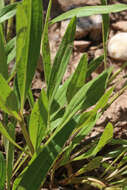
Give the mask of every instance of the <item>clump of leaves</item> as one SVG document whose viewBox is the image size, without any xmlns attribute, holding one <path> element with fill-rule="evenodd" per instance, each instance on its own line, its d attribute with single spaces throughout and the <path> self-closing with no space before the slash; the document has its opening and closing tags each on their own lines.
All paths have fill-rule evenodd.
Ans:
<svg viewBox="0 0 127 190">
<path fill-rule="evenodd" d="M 55 171 L 61 167 L 66 167 L 68 174 L 60 179 L 59 183 L 64 185 L 72 183 L 87 183 L 96 186 L 101 189 L 106 187 L 105 183 L 93 176 L 89 177 L 88 173 L 99 168 L 103 162 L 103 157 L 96 154 L 113 138 L 113 127 L 111 123 L 108 123 L 101 137 L 95 140 L 94 144 L 91 142 L 77 149 L 81 142 L 90 132 L 103 112 L 105 108 L 109 105 L 108 101 L 113 91 L 113 88 L 106 90 L 111 72 L 111 68 L 104 71 L 94 79 L 88 82 L 86 80 L 103 60 L 103 56 L 100 57 L 88 64 L 87 55 L 83 55 L 74 73 L 61 86 L 61 82 L 69 62 L 73 47 L 73 42 L 75 37 L 76 23 L 76 19 L 75 15 L 80 16 L 85 16 L 102 13 L 103 14 L 127 9 L 127 5 L 122 5 L 86 7 L 69 12 L 72 18 L 68 26 L 59 48 L 55 57 L 53 65 L 51 64 L 49 43 L 48 40 L 48 29 L 51 5 L 50 1 L 44 26 L 43 27 L 42 1 L 25 0 L 20 3 L 15 3 L 0 9 L 0 21 L 1 23 L 10 18 L 16 14 L 16 38 L 11 39 L 5 46 L 5 41 L 3 29 L 4 25 L 0 24 L 0 52 L 2 55 L 0 58 L 0 107 L 2 111 L 3 120 L 0 123 L 0 131 L 4 139 L 4 144 L 6 155 L 6 162 L 2 153 L 0 153 L 0 189 L 4 189 L 6 184 L 6 189 L 11 189 L 11 184 L 13 181 L 12 189 L 36 190 L 43 186 L 50 171 L 51 185 L 54 185 L 54 181 Z M 46 89 L 42 89 L 38 99 L 35 103 L 31 88 L 32 81 L 35 73 L 39 55 L 40 53 L 41 37 L 42 35 L 42 52 Z M 21 127 L 22 133 L 26 142 L 23 148 L 15 141 L 15 132 L 17 124 Z M 74 173 L 71 167 L 71 163 L 84 159 L 88 159 L 86 163 Z M 16 61 L 12 73 L 8 75 L 8 65 L 14 58 L 16 56 Z M 28 100 L 30 107 L 30 114 L 27 116 L 24 115 L 25 102 Z M 19 157 L 14 163 L 14 155 L 15 147 L 19 149 Z M 69 17 L 67 12 L 66 15 L 61 16 L 50 22 L 50 24 L 61 19 L 64 16 Z M 8 84 L 13 77 L 13 87 Z M 109 168 L 107 167 L 106 171 L 102 175 L 102 180 Z M 90 111 L 85 111 L 89 108 L 94 105 Z M 83 12 L 84 9 L 88 11 Z"/>
</svg>

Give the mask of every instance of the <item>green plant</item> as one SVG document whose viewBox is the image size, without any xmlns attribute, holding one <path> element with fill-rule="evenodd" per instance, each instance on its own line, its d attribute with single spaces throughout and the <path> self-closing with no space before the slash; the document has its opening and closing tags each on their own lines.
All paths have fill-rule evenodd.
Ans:
<svg viewBox="0 0 127 190">
<path fill-rule="evenodd" d="M 78 9 L 78 13 L 72 10 L 72 14 L 68 13 L 49 22 L 51 4 L 51 0 L 48 9 L 45 24 L 43 24 L 42 5 L 42 1 L 25 0 L 20 3 L 15 3 L 0 9 L 0 22 L 7 20 L 16 14 L 16 37 L 11 40 L 5 45 L 6 39 L 4 38 L 3 25 L 0 26 L 0 51 L 3 55 L 0 59 L 0 65 L 2 69 L 0 71 L 0 107 L 2 111 L 3 118 L 0 124 L 0 131 L 4 138 L 3 140 L 6 154 L 6 162 L 2 154 L 0 154 L 0 174 L 2 174 L 0 180 L 0 188 L 5 189 L 5 180 L 7 184 L 7 189 L 11 189 L 11 178 L 15 178 L 12 189 L 37 190 L 43 185 L 49 172 L 52 186 L 54 183 L 54 175 L 56 170 L 64 165 L 67 169 L 68 173 L 68 179 L 64 178 L 60 184 L 67 184 L 77 181 L 77 183 L 95 183 L 100 189 L 105 187 L 104 183 L 89 177 L 82 177 L 82 174 L 89 172 L 100 167 L 103 157 L 101 156 L 96 156 L 99 151 L 113 138 L 113 126 L 109 123 L 106 127 L 100 139 L 95 139 L 94 144 L 91 142 L 84 147 L 77 150 L 75 149 L 80 143 L 90 132 L 98 119 L 108 105 L 108 101 L 112 93 L 114 88 L 111 88 L 105 91 L 108 84 L 112 68 L 106 70 L 96 78 L 87 83 L 86 80 L 103 60 L 104 56 L 100 57 L 88 64 L 87 55 L 83 55 L 73 75 L 61 85 L 61 82 L 65 72 L 72 52 L 76 26 L 76 19 L 75 15 L 80 16 L 87 16 L 93 14 L 116 12 L 127 9 L 127 5 L 99 6 L 88 8 L 83 8 L 89 11 L 82 12 L 82 8 Z M 64 18 L 65 15 L 73 17 L 70 22 L 57 52 L 53 65 L 51 64 L 50 55 L 50 51 L 48 39 L 48 25 Z M 47 85 L 46 89 L 42 89 L 38 100 L 35 102 L 31 89 L 31 85 L 35 72 L 40 51 L 41 39 L 42 35 L 42 52 L 45 80 Z M 20 125 L 26 144 L 23 148 L 15 141 L 15 131 L 17 124 Z M 72 173 L 71 163 L 80 160 L 87 159 L 87 163 L 74 174 Z M 8 64 L 16 55 L 16 61 L 12 73 L 8 76 Z M 28 100 L 30 108 L 28 116 L 24 115 L 25 102 Z M 14 153 L 15 147 L 21 151 L 18 159 L 14 163 Z M 7 84 L 13 79 L 13 87 Z M 86 110 L 92 106 L 95 106 L 89 111 Z M 26 167 L 21 168 L 26 162 Z M 15 174 L 19 174 L 17 178 Z M 94 156 L 96 157 L 92 160 Z"/>
</svg>

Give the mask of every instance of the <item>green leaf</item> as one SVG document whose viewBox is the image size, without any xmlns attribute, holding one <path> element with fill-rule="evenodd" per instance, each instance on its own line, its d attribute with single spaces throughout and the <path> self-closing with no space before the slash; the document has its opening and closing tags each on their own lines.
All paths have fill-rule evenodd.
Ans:
<svg viewBox="0 0 127 190">
<path fill-rule="evenodd" d="M 109 141 L 110 140 L 112 139 L 113 135 L 113 127 L 111 123 L 108 123 L 104 130 L 104 131 L 96 147 L 92 153 L 92 155 L 96 155 Z"/>
<path fill-rule="evenodd" d="M 9 54 L 7 58 L 7 64 L 9 64 L 16 56 L 16 48 L 15 46 Z M 13 70 L 15 66 L 14 64 L 13 68 Z"/>
<path fill-rule="evenodd" d="M 16 37 L 14 37 L 14 38 L 10 40 L 7 44 L 5 48 L 6 54 L 8 56 L 7 59 L 7 64 L 9 64 L 16 56 Z"/>
<path fill-rule="evenodd" d="M 2 25 L 0 23 L 0 75 L 1 73 L 6 80 L 8 77 L 8 73 L 7 60 L 5 51 L 4 42 L 4 37 Z"/>
<path fill-rule="evenodd" d="M 96 68 L 101 64 L 104 59 L 104 56 L 102 56 L 104 55 L 100 56 L 97 58 L 92 60 L 88 65 L 87 76 L 86 75 L 87 78 L 91 76 L 89 75 L 91 75 L 93 71 L 95 71 Z"/>
<path fill-rule="evenodd" d="M 81 58 L 79 63 L 75 71 L 75 73 L 74 73 L 70 82 L 67 89 L 67 99 L 69 103 L 72 98 L 83 85 L 84 85 L 87 71 L 87 56 L 85 53 Z"/>
<path fill-rule="evenodd" d="M 104 94 L 97 103 L 93 110 L 95 112 L 97 112 L 100 108 L 102 110 L 106 105 L 107 104 L 110 97 L 114 89 L 114 87 L 111 88 L 104 93 Z"/>
<path fill-rule="evenodd" d="M 6 54 L 7 56 L 16 45 L 16 37 L 13 38 L 7 43 L 5 48 Z"/>
<path fill-rule="evenodd" d="M 60 109 L 65 105 L 67 104 L 67 96 L 66 96 L 69 83 L 70 85 L 70 81 L 71 81 L 74 74 L 73 72 L 73 75 L 72 75 L 65 81 L 63 85 L 61 85 L 57 91 L 55 96 L 54 99 L 52 106 L 52 112 L 55 112 L 55 110 L 57 114 L 58 113 L 58 109 Z M 87 76 L 85 77 L 89 77 L 94 70 L 100 65 L 104 58 L 103 54 L 102 56 L 99 57 L 91 61 L 88 65 L 87 72 Z"/>
<path fill-rule="evenodd" d="M 83 174 L 87 172 L 89 172 L 98 168 L 99 168 L 103 157 L 97 157 L 95 158 L 89 162 L 89 163 L 84 165 L 81 169 L 77 171 L 75 175 L 77 176 Z"/>
<path fill-rule="evenodd" d="M 32 81 L 34 75 L 38 60 L 40 52 L 40 46 L 42 31 L 42 1 L 40 0 L 36 1 L 28 0 L 24 0 L 23 3 L 18 5 L 17 11 L 17 15 L 16 17 L 17 21 L 16 30 L 17 30 L 16 55 L 17 73 L 19 92 L 20 90 L 21 104 L 21 112 L 23 112 L 24 103 Z"/>
<path fill-rule="evenodd" d="M 99 109 L 103 109 L 107 103 L 109 99 L 111 94 L 112 94 L 114 88 L 109 89 L 106 93 L 105 91 L 105 93 L 100 99 L 97 103 L 96 105 L 91 111 L 83 113 L 84 114 L 81 114 L 77 129 L 79 130 L 80 128 L 80 130 L 73 140 L 73 142 L 78 141 L 78 143 L 82 141 L 81 140 L 85 138 L 85 136 L 89 134 L 89 133 L 92 129 L 96 123 L 99 118 L 101 114 L 97 114 L 97 113 Z"/>
<path fill-rule="evenodd" d="M 7 185 L 7 189 L 10 190 L 11 186 L 10 187 L 11 181 L 12 173 L 14 158 L 14 152 L 15 148 L 14 150 L 14 145 L 11 143 L 6 139 L 5 138 L 5 143 L 6 159 L 6 175 Z M 15 140 L 15 127 L 12 123 L 9 123 L 8 127 L 7 125 L 7 129 L 8 133 L 13 140 Z"/>
<path fill-rule="evenodd" d="M 51 103 L 54 97 L 57 90 L 58 89 L 64 74 L 65 73 L 67 64 L 68 64 L 71 53 L 73 47 L 73 43 L 75 34 L 76 26 L 76 18 L 74 17 L 70 22 L 65 33 L 58 51 L 57 52 L 51 72 L 49 82 L 47 93 Z"/>
<path fill-rule="evenodd" d="M 17 3 L 13 3 L 13 4 L 8 5 L 2 8 L 0 8 L 0 23 L 1 23 L 9 19 L 15 15 L 16 13 L 16 11 Z"/>
<path fill-rule="evenodd" d="M 86 112 L 81 115 L 79 122 L 76 128 L 76 133 L 78 130 L 78 133 L 73 139 L 74 148 L 76 145 L 76 144 L 80 143 L 86 136 L 87 135 L 89 134 L 95 125 L 100 116 L 100 114 L 95 113 L 97 112 L 90 111 L 88 112 Z"/>
<path fill-rule="evenodd" d="M 88 97 L 89 99 L 88 101 L 84 101 L 83 105 L 82 106 L 83 111 L 84 109 L 88 108 L 93 105 L 98 101 L 101 96 L 102 94 L 103 96 L 102 91 L 104 94 L 104 88 L 106 89 L 107 83 L 108 85 L 108 80 L 112 70 L 112 67 L 110 67 L 107 71 L 107 79 L 103 78 L 101 82 L 100 80 L 100 84 L 99 81 L 97 81 L 95 82 L 95 86 L 92 87 L 91 92 L 90 92 Z M 96 87 L 98 87 L 98 91 L 97 92 Z M 103 83 L 104 87 L 102 86 Z M 104 73 L 106 71 L 105 69 Z M 100 91 L 99 89 L 100 87 Z"/>
<path fill-rule="evenodd" d="M 0 3 L 0 9 L 4 7 L 4 0 L 1 0 Z"/>
<path fill-rule="evenodd" d="M 75 161 L 85 159 L 96 155 L 112 138 L 113 136 L 113 127 L 111 123 L 108 123 L 104 130 L 104 131 L 97 145 L 95 146 L 94 146 L 86 152 L 80 156 L 77 157 L 72 160 Z"/>
<path fill-rule="evenodd" d="M 126 185 L 123 189 L 123 190 L 127 190 L 127 186 Z"/>
<path fill-rule="evenodd" d="M 89 16 L 97 14 L 106 14 L 118 12 L 122 11 L 127 10 L 127 5 L 125 4 L 120 4 L 118 3 L 113 5 L 99 6 L 101 5 L 97 6 L 87 6 L 73 9 L 64 13 L 50 21 L 50 24 L 55 24 L 53 23 L 57 22 L 67 19 L 74 17 L 74 16 L 79 17 Z"/>
<path fill-rule="evenodd" d="M 52 107 L 51 113 L 55 113 L 54 112 L 58 113 L 58 110 L 62 108 L 63 106 L 67 104 L 67 99 L 66 95 L 68 86 L 71 80 L 72 76 L 70 76 L 64 83 L 64 84 L 59 86 L 59 88 L 56 93 L 53 101 L 52 105 L 51 109 Z"/>
<path fill-rule="evenodd" d="M 6 172 L 6 163 L 3 155 L 0 151 L 0 190 L 4 190 L 5 188 Z"/>
<path fill-rule="evenodd" d="M 102 14 L 103 22 L 103 36 L 104 40 L 103 38 L 104 41 L 103 41 L 106 46 L 106 43 L 108 39 L 109 29 L 110 19 L 109 14 L 104 14 L 103 16 Z M 106 5 L 107 7 L 107 0 L 101 0 L 102 5 Z"/>
<path fill-rule="evenodd" d="M 18 184 L 14 185 L 13 190 L 27 190 L 29 189 L 36 190 L 41 186 L 39 185 L 43 185 L 44 182 L 48 172 L 51 168 L 54 162 L 56 161 L 57 157 L 62 150 L 64 144 L 69 137 L 76 125 L 76 124 L 72 119 L 71 123 L 70 121 L 68 126 L 68 124 L 61 129 L 58 133 L 56 133 L 53 135 L 51 137 L 48 141 L 43 147 L 41 151 L 37 157 L 36 158 L 34 154 L 32 161 L 30 161 L 29 166 L 25 172 L 24 171 L 23 176 L 19 176 L 22 178 L 18 186 Z"/>
<path fill-rule="evenodd" d="M 0 90 L 1 88 L 0 93 L 0 108 L 7 113 L 13 116 L 17 119 L 20 120 L 20 117 L 17 112 L 18 112 L 18 106 L 16 96 L 14 92 L 9 86 L 5 80 L 0 73 Z"/>
<path fill-rule="evenodd" d="M 102 28 L 103 36 L 103 40 L 104 54 L 104 58 L 105 68 L 107 68 L 107 59 L 106 61 L 107 57 L 107 43 L 109 31 L 110 19 L 109 14 L 104 14 L 103 16 L 102 14 L 103 22 Z M 107 5 L 107 0 L 101 0 L 102 5 Z"/>
<path fill-rule="evenodd" d="M 44 69 L 45 81 L 47 82 L 47 86 L 48 85 L 50 73 L 51 71 L 51 62 L 50 49 L 49 45 L 48 32 L 49 32 L 48 29 L 50 14 L 52 2 L 52 0 L 50 0 L 49 3 L 49 4 L 46 16 L 44 28 L 42 38 L 42 53 L 43 61 Z"/>
<path fill-rule="evenodd" d="M 30 118 L 29 125 L 29 132 L 32 144 L 33 144 L 35 151 L 37 151 L 38 147 L 39 149 L 41 143 L 43 139 L 46 135 L 47 126 L 48 114 L 48 100 L 44 90 L 42 90 L 41 94 L 37 102 L 35 103 L 33 108 L 32 111 Z"/>
<path fill-rule="evenodd" d="M 6 138 L 15 146 L 22 151 L 24 151 L 23 148 L 22 148 L 14 141 L 5 128 L 0 121 L 0 133 Z"/>
<path fill-rule="evenodd" d="M 83 86 L 75 95 L 72 99 L 69 104 L 66 108 L 66 111 L 63 118 L 63 123 L 62 125 L 68 121 L 74 114 L 82 108 L 83 108 L 84 111 L 87 107 L 88 108 L 93 105 L 100 99 L 104 92 L 105 91 L 107 79 L 109 70 L 107 70 L 105 71 L 97 77 Z"/>
</svg>

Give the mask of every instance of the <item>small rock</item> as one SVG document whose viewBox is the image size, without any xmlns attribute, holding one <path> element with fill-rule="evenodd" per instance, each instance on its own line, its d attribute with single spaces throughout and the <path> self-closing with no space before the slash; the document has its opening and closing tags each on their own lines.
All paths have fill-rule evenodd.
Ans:
<svg viewBox="0 0 127 190">
<path fill-rule="evenodd" d="M 95 52 L 95 58 L 96 58 L 104 54 L 104 49 L 97 49 Z"/>
<path fill-rule="evenodd" d="M 127 33 L 123 32 L 119 33 L 115 35 L 109 40 L 108 45 L 108 53 L 110 57 L 116 60 L 125 61 L 127 60 Z"/>
<path fill-rule="evenodd" d="M 93 16 L 86 17 L 82 17 L 77 19 L 77 23 L 76 30 L 75 39 L 78 39 L 76 40 L 86 37 L 88 35 L 89 35 L 90 39 L 95 40 L 95 41 L 99 39 L 100 39 L 101 35 L 102 23 L 102 16 L 100 15 L 91 15 Z M 61 22 L 61 36 L 63 36 L 70 21 L 71 20 L 66 20 Z"/>
<path fill-rule="evenodd" d="M 91 37 L 89 38 L 95 41 L 99 40 L 100 38 L 101 40 L 102 35 L 101 37 L 102 27 L 102 16 L 100 15 L 94 15 L 90 16 L 91 27 L 90 34 L 89 36 Z"/>
<path fill-rule="evenodd" d="M 81 42 L 81 40 L 79 41 L 75 40 L 74 43 L 74 48 L 76 51 L 83 52 L 88 48 L 91 43 L 90 41 L 86 41 L 82 40 Z"/>
<path fill-rule="evenodd" d="M 61 5 L 62 9 L 66 11 L 67 10 L 69 6 L 76 5 L 76 6 L 87 5 L 95 5 L 100 4 L 100 0 L 93 0 L 95 1 L 91 0 L 75 0 L 77 1 L 73 0 L 53 0 L 55 1 L 59 1 L 57 2 Z"/>
<path fill-rule="evenodd" d="M 80 39 L 88 34 L 88 31 L 84 31 L 84 29 L 83 29 L 77 25 L 76 29 L 75 38 L 76 39 Z M 61 37 L 63 37 L 67 28 L 68 24 L 69 24 L 70 20 L 64 20 L 66 21 L 62 21 L 61 24 L 61 28 L 60 33 L 61 31 Z"/>
<path fill-rule="evenodd" d="M 119 21 L 113 24 L 112 25 L 115 30 L 120 30 L 124 32 L 127 32 L 127 21 Z"/>
</svg>

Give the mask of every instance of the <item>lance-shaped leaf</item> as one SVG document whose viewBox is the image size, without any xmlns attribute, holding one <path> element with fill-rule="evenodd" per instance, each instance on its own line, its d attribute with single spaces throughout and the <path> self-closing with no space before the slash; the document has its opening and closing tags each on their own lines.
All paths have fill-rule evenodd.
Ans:
<svg viewBox="0 0 127 190">
<path fill-rule="evenodd" d="M 89 134 L 89 133 L 95 125 L 97 121 L 101 115 L 102 114 L 97 114 L 97 113 L 99 109 L 103 109 L 108 102 L 109 99 L 112 93 L 114 88 L 109 89 L 107 92 L 104 93 L 104 94 L 97 103 L 96 105 L 91 111 L 83 113 L 84 114 L 81 114 L 80 118 L 77 128 L 78 132 L 79 131 L 75 137 L 74 136 L 73 142 L 76 142 L 77 140 L 78 143 L 82 141 L 81 140 L 85 138 L 85 136 Z"/>
<path fill-rule="evenodd" d="M 70 102 L 66 109 L 66 111 L 63 118 L 63 123 L 62 125 L 69 121 L 71 117 L 73 117 L 74 114 L 82 108 L 82 110 L 84 110 L 88 108 L 93 105 L 100 99 L 104 92 L 107 84 L 107 78 L 109 74 L 109 70 L 107 70 L 105 71 L 97 77 L 83 86 L 75 95 Z"/>
<path fill-rule="evenodd" d="M 4 7 L 4 0 L 1 0 L 0 3 L 0 9 Z"/>
<path fill-rule="evenodd" d="M 52 101 L 55 94 L 57 90 L 58 89 L 61 82 L 63 76 L 66 70 L 67 62 L 68 64 L 71 53 L 73 45 L 74 38 L 75 34 L 76 24 L 76 18 L 74 17 L 70 22 L 65 33 L 58 51 L 57 52 L 51 72 L 49 82 L 47 94 L 48 93 L 49 100 L 50 98 L 51 100 L 49 101 Z"/>
<path fill-rule="evenodd" d="M 52 0 L 50 0 L 49 3 L 49 5 L 47 11 L 45 22 L 43 33 L 42 38 L 42 53 L 41 51 L 43 59 L 44 71 L 45 79 L 47 83 L 47 85 L 48 85 L 50 73 L 51 71 L 51 61 L 50 50 L 49 43 L 48 34 L 49 30 L 48 32 L 49 21 L 51 8 Z"/>
<path fill-rule="evenodd" d="M 14 92 L 9 86 L 6 81 L 0 73 L 0 108 L 7 113 L 15 117 L 16 119 L 20 120 L 20 118 L 17 112 L 18 112 L 18 106 L 16 96 Z"/>
<path fill-rule="evenodd" d="M 104 131 L 96 147 L 92 153 L 92 155 L 96 155 L 109 141 L 110 140 L 112 139 L 113 135 L 113 127 L 111 123 L 108 123 L 104 130 Z"/>
<path fill-rule="evenodd" d="M 100 167 L 101 163 L 103 157 L 99 157 L 101 156 L 97 157 L 96 157 L 87 164 L 84 165 L 81 169 L 77 171 L 75 175 L 78 176 L 85 173 L 90 171 L 95 170 L 95 169 Z"/>
<path fill-rule="evenodd" d="M 16 55 L 17 73 L 18 85 L 20 93 L 21 101 L 21 111 L 23 111 L 23 108 L 26 96 L 29 90 L 35 71 L 40 52 L 40 46 L 42 31 L 42 2 L 41 0 L 37 1 L 29 0 L 24 0 L 23 3 L 18 5 L 16 18 L 17 20 L 16 24 L 17 23 L 16 27 L 17 31 Z"/>
<path fill-rule="evenodd" d="M 61 21 L 66 19 L 71 18 L 75 16 L 77 17 L 81 17 L 93 15 L 98 14 L 105 14 L 118 12 L 122 11 L 127 10 L 127 5 L 125 4 L 118 4 L 118 3 L 113 5 L 99 6 L 87 6 L 73 9 L 64 13 L 57 17 L 52 20 L 51 20 L 50 24 L 54 24 L 53 23 Z"/>
<path fill-rule="evenodd" d="M 6 162 L 2 153 L 0 151 L 0 190 L 1 190 L 5 189 L 5 185 L 6 175 Z"/>
<path fill-rule="evenodd" d="M 104 59 L 104 55 L 103 55 L 101 56 L 100 56 L 96 58 L 91 61 L 90 62 L 88 65 L 87 74 L 86 78 L 90 77 L 90 75 L 91 75 L 93 71 L 95 71 L 97 67 L 101 64 Z"/>
<path fill-rule="evenodd" d="M 112 139 L 113 135 L 113 127 L 111 123 L 108 123 L 104 130 L 104 131 L 101 137 L 100 138 L 100 139 L 97 145 L 88 150 L 88 152 L 86 152 L 80 156 L 76 157 L 73 161 L 80 160 L 91 157 L 91 156 L 95 156 L 108 142 Z"/>
<path fill-rule="evenodd" d="M 14 146 L 9 140 L 5 138 L 5 143 L 6 159 L 6 177 L 7 185 L 7 189 L 10 190 L 11 186 L 10 184 L 11 184 L 12 171 L 13 167 L 14 157 Z M 11 123 L 9 123 L 7 127 L 7 129 L 8 133 L 13 140 L 15 140 L 15 126 Z"/>
<path fill-rule="evenodd" d="M 17 3 L 12 3 L 14 4 L 8 5 L 2 8 L 0 6 L 0 23 L 1 23 L 9 19 L 15 15 L 16 13 L 16 11 Z"/>
<path fill-rule="evenodd" d="M 10 135 L 1 122 L 0 123 L 0 132 L 3 136 L 9 140 L 9 142 L 10 142 L 19 149 L 24 152 L 24 149 L 18 145 Z"/>
<path fill-rule="evenodd" d="M 5 48 L 6 54 L 8 56 L 7 59 L 7 64 L 9 64 L 16 56 L 16 37 L 14 37 L 14 38 L 10 40 L 7 44 Z"/>
<path fill-rule="evenodd" d="M 72 119 L 68 124 L 63 127 L 59 132 L 54 134 L 48 141 L 43 148 L 40 153 L 37 157 L 34 154 L 32 161 L 30 161 L 29 166 L 17 180 L 17 184 L 15 181 L 14 183 L 13 190 L 20 190 L 20 189 L 24 190 L 33 189 L 31 190 L 36 190 L 44 183 L 46 176 L 48 172 L 51 168 L 54 162 L 56 161 L 57 157 L 62 150 L 63 146 L 70 135 L 74 129 L 76 125 L 76 124 Z M 19 181 L 19 185 L 18 183 Z"/>
<path fill-rule="evenodd" d="M 0 23 L 0 72 L 5 79 L 9 78 L 8 77 L 8 73 L 7 60 L 5 49 L 4 44 L 4 38 L 2 25 Z"/>
<path fill-rule="evenodd" d="M 72 80 L 72 78 L 75 73 L 74 73 L 63 83 L 65 84 L 61 85 L 57 91 L 55 96 L 54 99 L 52 107 L 53 112 L 54 110 L 56 111 L 59 107 L 61 108 L 65 105 L 67 104 L 67 90 L 69 89 L 68 86 L 69 85 L 71 80 Z M 102 56 L 99 57 L 91 61 L 88 65 L 86 76 L 86 78 L 90 76 L 93 71 L 101 64 L 104 58 L 103 54 Z"/>
<path fill-rule="evenodd" d="M 67 99 L 69 103 L 72 98 L 83 85 L 84 85 L 87 71 L 87 56 L 85 53 L 81 58 L 81 59 L 76 69 L 74 74 L 73 75 L 71 80 L 68 86 L 67 93 Z"/>
<path fill-rule="evenodd" d="M 45 136 L 46 134 L 47 125 L 48 115 L 48 102 L 47 97 L 44 90 L 42 90 L 41 94 L 37 102 L 35 103 L 33 108 L 32 111 L 30 118 L 29 127 L 29 132 L 32 144 L 33 144 L 35 150 L 37 151 L 38 147 L 39 149 L 40 144 Z"/>
<path fill-rule="evenodd" d="M 103 21 L 103 25 L 102 29 L 103 35 L 103 41 L 104 55 L 104 60 L 105 68 L 107 68 L 107 59 L 106 61 L 107 57 L 107 42 L 108 38 L 109 30 L 110 19 L 109 14 L 104 14 L 103 16 L 102 14 Z M 107 0 L 101 0 L 102 5 L 107 5 Z"/>
</svg>

